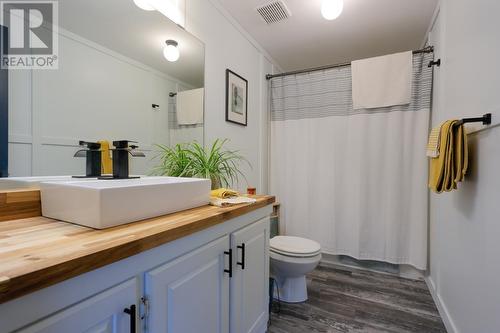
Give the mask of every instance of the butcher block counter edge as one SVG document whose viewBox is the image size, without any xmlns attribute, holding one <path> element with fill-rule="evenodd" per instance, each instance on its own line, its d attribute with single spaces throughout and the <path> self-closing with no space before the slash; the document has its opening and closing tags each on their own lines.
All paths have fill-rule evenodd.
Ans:
<svg viewBox="0 0 500 333">
<path fill-rule="evenodd" d="M 30 218 L 0 221 L 0 304 L 107 265 L 208 228 L 274 203 L 275 196 L 252 196 L 258 200 L 252 204 L 245 204 L 224 208 L 205 206 L 102 230 L 97 230 L 39 216 Z"/>
</svg>

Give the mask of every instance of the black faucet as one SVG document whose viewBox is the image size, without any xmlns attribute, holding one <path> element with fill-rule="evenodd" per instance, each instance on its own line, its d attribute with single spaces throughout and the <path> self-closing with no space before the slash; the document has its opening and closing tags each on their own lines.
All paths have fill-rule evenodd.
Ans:
<svg viewBox="0 0 500 333">
<path fill-rule="evenodd" d="M 129 145 L 129 143 L 136 143 L 135 141 L 123 140 L 119 140 L 117 141 L 113 141 L 113 146 L 116 147 L 112 149 L 113 171 L 113 177 L 99 177 L 102 179 L 123 179 L 140 178 L 138 177 L 129 177 L 129 154 L 134 157 L 145 157 L 145 153 L 135 150 L 139 147 L 136 145 Z"/>
<path fill-rule="evenodd" d="M 101 176 L 101 144 L 93 142 L 79 141 L 79 145 L 82 147 L 87 147 L 77 151 L 74 155 L 74 157 L 86 157 L 86 172 L 85 176 L 73 176 L 73 178 L 95 178 Z"/>
</svg>

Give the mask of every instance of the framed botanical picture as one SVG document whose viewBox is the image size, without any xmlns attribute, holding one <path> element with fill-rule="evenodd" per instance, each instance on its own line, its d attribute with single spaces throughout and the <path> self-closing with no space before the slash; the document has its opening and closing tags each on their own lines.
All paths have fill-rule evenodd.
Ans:
<svg viewBox="0 0 500 333">
<path fill-rule="evenodd" d="M 242 77 L 228 69 L 226 69 L 226 121 L 231 122 L 245 126 L 247 126 L 247 109 L 248 103 L 247 99 L 248 93 L 248 81 Z"/>
</svg>

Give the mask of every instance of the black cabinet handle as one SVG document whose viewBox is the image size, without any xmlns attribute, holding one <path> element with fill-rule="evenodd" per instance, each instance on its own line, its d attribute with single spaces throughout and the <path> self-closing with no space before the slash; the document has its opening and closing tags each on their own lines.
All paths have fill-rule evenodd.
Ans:
<svg viewBox="0 0 500 333">
<path fill-rule="evenodd" d="M 232 273 L 233 269 L 232 264 L 232 249 L 227 250 L 229 251 L 224 251 L 224 254 L 229 256 L 229 269 L 224 269 L 224 272 L 229 274 L 229 277 L 232 278 Z"/>
<path fill-rule="evenodd" d="M 241 262 L 237 262 L 237 265 L 240 265 L 243 271 L 245 268 L 245 243 L 243 243 L 239 246 L 236 247 L 239 249 L 241 249 L 242 257 Z"/>
<path fill-rule="evenodd" d="M 129 315 L 130 315 L 130 333 L 136 333 L 136 305 L 134 304 L 129 307 L 131 308 L 126 308 L 122 311 L 125 313 Z"/>
</svg>

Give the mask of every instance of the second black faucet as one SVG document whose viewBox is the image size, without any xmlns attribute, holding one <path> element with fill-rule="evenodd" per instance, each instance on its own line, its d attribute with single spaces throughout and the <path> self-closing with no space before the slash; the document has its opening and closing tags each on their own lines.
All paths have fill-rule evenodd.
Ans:
<svg viewBox="0 0 500 333">
<path fill-rule="evenodd" d="M 129 176 L 129 154 L 134 157 L 145 157 L 145 154 L 143 152 L 136 150 L 139 147 L 136 145 L 129 145 L 129 143 L 136 143 L 138 142 L 127 140 L 120 140 L 116 141 L 113 141 L 113 146 L 116 147 L 112 149 L 113 171 L 113 177 L 100 177 L 103 179 L 123 179 L 140 178 L 137 176 Z"/>
</svg>

